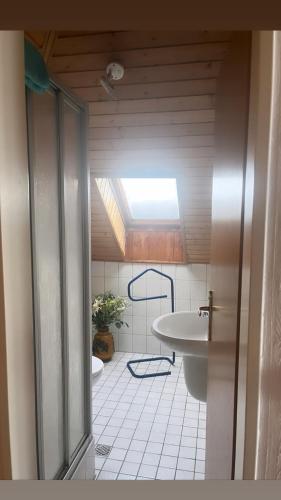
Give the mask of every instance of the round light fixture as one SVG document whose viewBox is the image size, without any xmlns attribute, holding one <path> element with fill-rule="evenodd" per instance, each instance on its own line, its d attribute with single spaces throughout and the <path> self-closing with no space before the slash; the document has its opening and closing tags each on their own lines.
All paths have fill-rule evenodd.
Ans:
<svg viewBox="0 0 281 500">
<path fill-rule="evenodd" d="M 112 62 L 108 64 L 106 68 L 106 73 L 110 80 L 119 80 L 123 78 L 124 74 L 124 68 L 120 63 L 116 62 Z"/>
</svg>

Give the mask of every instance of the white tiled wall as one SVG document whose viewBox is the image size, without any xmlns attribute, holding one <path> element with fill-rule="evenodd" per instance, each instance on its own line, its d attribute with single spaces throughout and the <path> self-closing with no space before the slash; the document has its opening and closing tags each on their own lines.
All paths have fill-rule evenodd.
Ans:
<svg viewBox="0 0 281 500">
<path fill-rule="evenodd" d="M 133 293 L 135 297 L 143 297 L 166 294 L 169 298 L 158 300 L 139 302 L 133 302 L 128 299 L 127 292 L 127 287 L 129 280 L 148 268 L 154 268 L 167 274 L 174 279 L 175 295 L 175 310 L 197 310 L 199 306 L 207 304 L 209 266 L 204 264 L 175 265 L 171 264 L 142 264 L 92 261 L 92 295 L 109 291 L 127 298 L 129 306 L 124 315 L 124 319 L 129 325 L 118 330 L 114 327 L 110 327 L 114 335 L 115 349 L 119 351 L 158 354 L 170 354 L 151 333 L 151 325 L 154 319 L 160 315 L 171 311 L 170 284 L 168 280 L 152 272 L 147 273 L 138 280 L 133 286 Z"/>
</svg>

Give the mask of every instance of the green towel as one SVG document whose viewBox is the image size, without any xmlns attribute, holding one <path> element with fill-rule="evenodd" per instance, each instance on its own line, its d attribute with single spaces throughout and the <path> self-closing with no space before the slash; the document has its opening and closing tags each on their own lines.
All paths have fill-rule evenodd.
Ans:
<svg viewBox="0 0 281 500">
<path fill-rule="evenodd" d="M 41 55 L 32 44 L 32 43 L 25 39 L 25 83 L 27 87 L 37 93 L 41 94 L 45 92 L 49 87 L 49 77 L 46 65 Z"/>
</svg>

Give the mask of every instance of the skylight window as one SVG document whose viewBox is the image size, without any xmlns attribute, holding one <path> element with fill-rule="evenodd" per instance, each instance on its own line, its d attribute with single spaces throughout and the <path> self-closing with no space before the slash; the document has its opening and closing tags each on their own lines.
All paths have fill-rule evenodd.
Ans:
<svg viewBox="0 0 281 500">
<path fill-rule="evenodd" d="M 171 221 L 179 219 L 179 211 L 177 190 L 176 179 L 164 178 L 129 178 L 124 179 L 120 179 L 132 219 L 137 220 L 167 220 Z"/>
</svg>

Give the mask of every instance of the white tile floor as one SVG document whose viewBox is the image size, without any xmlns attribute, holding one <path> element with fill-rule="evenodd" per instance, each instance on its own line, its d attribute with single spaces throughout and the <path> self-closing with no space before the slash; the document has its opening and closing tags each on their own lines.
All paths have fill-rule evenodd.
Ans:
<svg viewBox="0 0 281 500">
<path fill-rule="evenodd" d="M 96 479 L 101 480 L 162 480 L 204 479 L 205 461 L 206 412 L 206 404 L 198 401 L 188 395 L 183 375 L 182 358 L 177 356 L 175 366 L 171 367 L 172 374 L 167 376 L 139 379 L 132 377 L 126 365 L 128 360 L 148 357 L 150 355 L 116 352 L 112 360 L 105 365 L 103 375 L 93 387 L 93 430 L 96 443 L 112 446 L 112 450 L 107 458 L 96 456 Z M 139 373 L 167 370 L 170 365 L 163 360 L 139 365 L 133 365 L 135 370 Z"/>
</svg>

